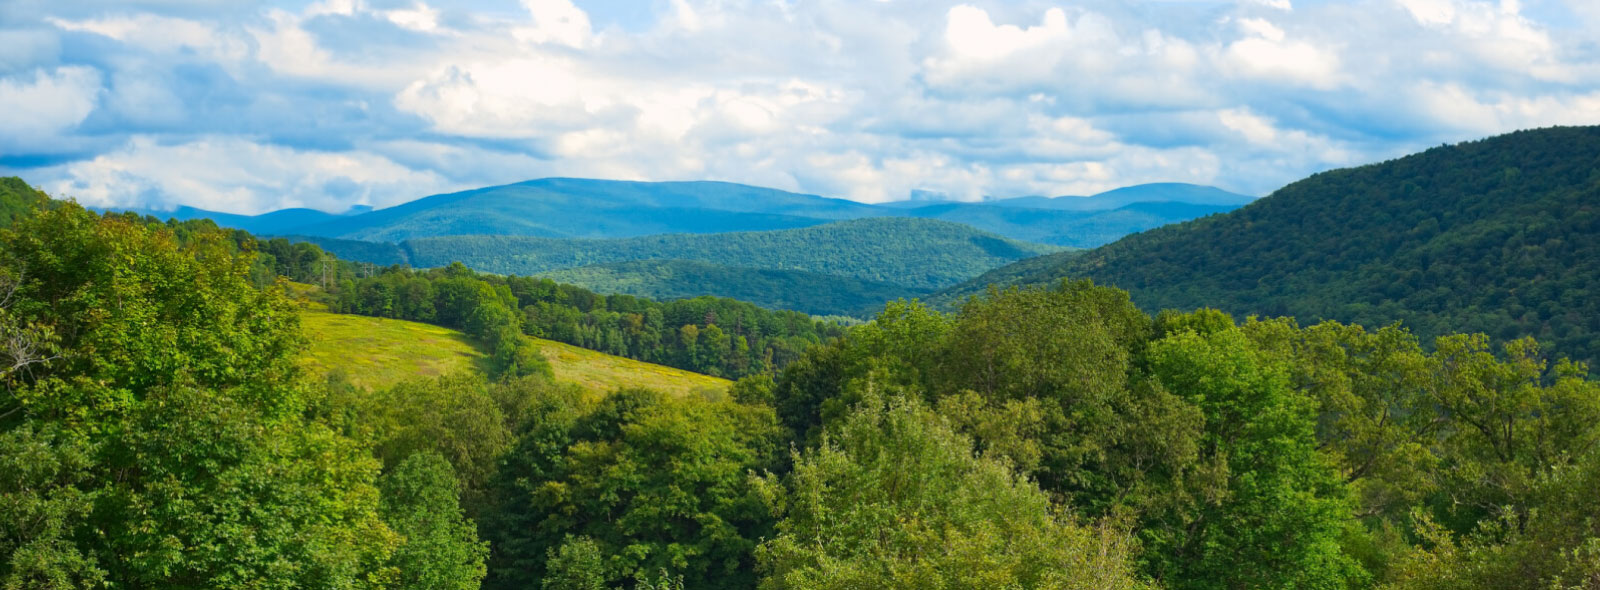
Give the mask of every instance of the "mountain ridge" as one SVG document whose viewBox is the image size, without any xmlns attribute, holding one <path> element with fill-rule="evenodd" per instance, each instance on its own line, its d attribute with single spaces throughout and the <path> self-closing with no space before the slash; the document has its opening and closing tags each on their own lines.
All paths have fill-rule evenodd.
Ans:
<svg viewBox="0 0 1600 590">
<path fill-rule="evenodd" d="M 428 196 L 383 209 L 332 214 L 308 209 L 281 210 L 254 216 L 219 213 L 184 207 L 172 212 L 134 210 L 142 214 L 183 219 L 207 217 L 222 225 L 265 235 L 291 235 L 396 243 L 415 238 L 457 235 L 520 235 L 557 238 L 616 238 L 679 233 L 717 233 L 793 229 L 849 219 L 876 217 L 922 217 L 962 223 L 1014 239 L 1077 247 L 1091 247 L 1135 231 L 1231 209 L 1252 198 L 1212 187 L 1167 183 L 1126 187 L 1091 197 L 1034 197 L 976 202 L 914 201 L 874 204 L 719 181 L 652 182 L 552 177 Z M 1040 201 L 1038 207 L 1024 206 L 1029 198 Z M 1120 213 L 1111 212 L 1142 204 Z"/>
<path fill-rule="evenodd" d="M 1482 332 L 1501 341 L 1531 334 L 1563 354 L 1593 363 L 1600 358 L 1600 299 L 1592 286 L 1600 283 L 1600 127 L 1553 127 L 1444 146 L 1384 162 L 1312 175 L 1238 210 L 1150 230 L 1086 252 L 1052 255 L 995 269 L 930 298 L 946 307 L 989 286 L 1044 284 L 1064 278 L 1085 278 L 1129 290 L 1135 302 L 1149 310 L 1211 306 L 1236 315 L 1295 316 L 1305 323 L 1327 318 L 1373 326 L 1401 322 L 1425 338 L 1452 332 Z"/>
</svg>

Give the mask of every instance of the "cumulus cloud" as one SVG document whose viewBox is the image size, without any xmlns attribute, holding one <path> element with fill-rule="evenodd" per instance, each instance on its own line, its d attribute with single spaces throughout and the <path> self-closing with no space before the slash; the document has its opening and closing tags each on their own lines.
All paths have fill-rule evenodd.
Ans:
<svg viewBox="0 0 1600 590">
<path fill-rule="evenodd" d="M 310 3 L 92 3 L 23 0 L 0 16 L 0 174 L 14 174 L 95 205 L 166 207 L 181 203 L 238 213 L 301 205 L 340 211 L 353 204 L 387 205 L 441 191 L 556 175 L 652 180 L 719 179 L 870 201 L 901 199 L 918 190 L 964 199 L 1031 194 L 1085 194 L 1141 182 L 1186 181 L 1263 194 L 1314 171 L 1396 156 L 1418 148 L 1533 126 L 1600 123 L 1600 27 L 1560 25 L 1549 18 L 1600 23 L 1591 2 L 1565 0 L 1566 10 L 1531 12 L 1515 0 L 1407 0 L 1076 3 L 991 1 L 881 2 L 669 0 L 642 24 L 617 4 L 574 0 L 522 0 L 489 5 L 421 0 L 321 0 Z"/>
<path fill-rule="evenodd" d="M 337 211 L 356 204 L 386 206 L 410 200 L 419 191 L 438 191 L 452 186 L 438 174 L 413 170 L 384 157 L 362 151 L 312 152 L 256 143 L 239 137 L 205 137 L 179 144 L 168 144 L 147 136 L 134 136 L 120 149 L 59 167 L 61 180 L 43 183 L 48 193 L 73 198 L 86 205 L 108 207 L 136 203 L 142 206 L 169 209 L 181 204 L 225 212 L 251 212 L 283 207 L 308 207 Z"/>
<path fill-rule="evenodd" d="M 0 148 L 13 153 L 29 149 L 29 143 L 35 141 L 52 142 L 63 133 L 83 122 L 94 109 L 103 89 L 100 71 L 79 65 L 47 69 L 38 69 L 21 76 L 0 78 Z"/>
</svg>

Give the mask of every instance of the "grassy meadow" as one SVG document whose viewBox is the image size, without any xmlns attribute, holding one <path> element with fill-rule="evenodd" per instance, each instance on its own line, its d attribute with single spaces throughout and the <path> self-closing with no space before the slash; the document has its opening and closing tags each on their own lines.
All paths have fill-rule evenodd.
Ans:
<svg viewBox="0 0 1600 590">
<path fill-rule="evenodd" d="M 352 383 L 366 388 L 383 388 L 407 379 L 438 376 L 462 371 L 483 372 L 486 356 L 462 332 L 428 324 L 383 318 L 333 313 L 320 303 L 304 302 L 301 315 L 303 328 L 311 343 L 304 356 L 305 367 L 315 374 L 324 375 L 336 370 L 343 371 Z M 551 363 L 556 378 L 598 392 L 627 387 L 645 387 L 676 395 L 685 395 L 699 391 L 725 391 L 730 384 L 728 380 L 605 354 L 552 341 L 530 338 Z"/>
</svg>

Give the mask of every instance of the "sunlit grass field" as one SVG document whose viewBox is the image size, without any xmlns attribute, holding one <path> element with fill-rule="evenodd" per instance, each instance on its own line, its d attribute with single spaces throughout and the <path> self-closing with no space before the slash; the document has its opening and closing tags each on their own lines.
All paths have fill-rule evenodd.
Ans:
<svg viewBox="0 0 1600 590">
<path fill-rule="evenodd" d="M 461 332 L 432 325 L 391 319 L 331 313 L 318 304 L 307 304 L 301 314 L 303 329 L 310 343 L 304 358 L 306 367 L 315 374 L 322 375 L 339 370 L 354 384 L 370 388 L 382 388 L 407 379 L 438 376 L 461 372 L 482 372 L 487 358 Z"/>
<path fill-rule="evenodd" d="M 321 304 L 303 302 L 302 323 L 310 345 L 304 357 L 305 367 L 314 374 L 323 375 L 341 370 L 353 384 L 370 388 L 382 388 L 407 379 L 437 376 L 463 371 L 484 372 L 486 357 L 462 332 L 431 325 L 400 320 L 331 313 Z M 644 387 L 676 395 L 685 395 L 699 391 L 726 391 L 730 381 L 677 369 L 610 355 L 552 341 L 530 338 L 548 359 L 558 380 L 574 383 L 598 393 L 620 388 Z"/>
<path fill-rule="evenodd" d="M 727 380 L 673 368 L 606 354 L 562 343 L 539 339 L 532 339 L 549 361 L 558 380 L 574 383 L 594 391 L 606 391 L 623 387 L 637 387 L 648 388 L 676 395 L 683 395 L 700 390 L 726 390 L 731 383 Z"/>
</svg>

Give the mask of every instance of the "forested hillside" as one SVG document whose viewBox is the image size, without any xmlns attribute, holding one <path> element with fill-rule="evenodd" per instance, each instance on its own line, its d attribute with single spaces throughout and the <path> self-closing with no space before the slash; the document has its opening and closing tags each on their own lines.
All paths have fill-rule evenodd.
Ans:
<svg viewBox="0 0 1600 590">
<path fill-rule="evenodd" d="M 846 277 L 801 271 L 734 267 L 698 261 L 678 260 L 641 260 L 596 265 L 544 272 L 538 276 L 602 293 L 626 294 L 660 300 L 671 300 L 713 295 L 745 301 L 770 309 L 787 309 L 815 315 L 829 316 L 870 317 L 887 301 L 924 295 L 931 291 L 904 287 L 889 283 L 865 281 Z"/>
<path fill-rule="evenodd" d="M 1216 205 L 1173 202 L 1139 202 L 1108 210 L 1032 209 L 1003 205 L 1004 200 L 980 203 L 948 203 L 905 209 L 906 216 L 943 220 L 967 225 L 1014 239 L 1069 247 L 1093 247 L 1108 243 L 1126 235 L 1168 224 L 1233 210 L 1238 205 Z M 1075 197 L 1059 197 L 1050 201 L 1079 198 Z"/>
<path fill-rule="evenodd" d="M 1034 196 L 986 200 L 985 204 L 1023 208 L 1083 211 L 1100 211 L 1117 209 L 1138 203 L 1159 203 L 1238 207 L 1250 203 L 1256 197 L 1231 192 L 1215 187 L 1182 183 L 1149 183 L 1115 189 L 1086 197 L 1044 197 Z"/>
<path fill-rule="evenodd" d="M 396 242 L 419 237 L 480 234 L 588 238 L 626 237 L 668 233 L 711 233 L 795 228 L 866 215 L 871 207 L 853 202 L 728 183 L 708 182 L 680 182 L 650 183 L 561 178 L 550 178 L 429 197 L 356 216 L 295 228 L 291 233 L 372 241 Z"/>
<path fill-rule="evenodd" d="M 438 267 L 458 261 L 484 272 L 526 275 L 559 269 L 631 260 L 672 259 L 694 260 L 729 266 L 813 272 L 918 289 L 934 289 L 952 285 L 1009 262 L 1058 250 L 1054 247 L 1014 241 L 957 224 L 932 220 L 893 218 L 874 218 L 837 222 L 819 226 L 782 231 L 740 232 L 711 235 L 679 234 L 603 240 L 556 239 L 515 236 L 460 236 L 414 239 L 403 244 L 413 267 Z"/>
<path fill-rule="evenodd" d="M 1600 126 L 1527 131 L 1435 149 L 1389 162 L 1319 174 L 1288 186 L 1238 211 L 1148 231 L 1080 255 L 1053 255 L 1053 263 L 1026 261 L 1027 270 L 1002 268 L 946 293 L 941 300 L 979 292 L 988 284 L 1049 284 L 1061 277 L 1087 278 L 1130 290 L 1135 301 L 1148 310 L 1213 306 L 1236 314 L 1289 315 L 1310 321 L 1324 318 L 1377 326 L 1399 321 L 1425 338 L 1456 331 L 1483 332 L 1499 340 L 1535 335 L 1552 350 L 1592 362 L 1600 361 L 1600 206 Z"/>
</svg>

